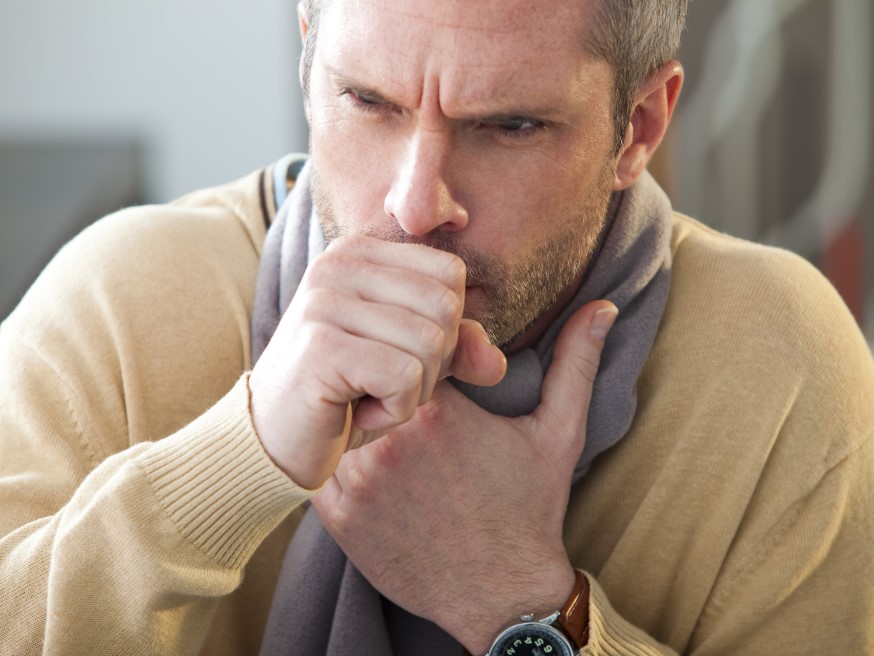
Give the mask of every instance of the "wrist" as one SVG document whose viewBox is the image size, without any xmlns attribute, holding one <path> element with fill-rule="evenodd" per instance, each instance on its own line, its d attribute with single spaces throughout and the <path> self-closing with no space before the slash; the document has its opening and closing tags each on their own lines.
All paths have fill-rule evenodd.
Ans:
<svg viewBox="0 0 874 656">
<path fill-rule="evenodd" d="M 478 656 L 487 652 L 495 638 L 503 629 L 518 622 L 521 616 L 530 614 L 538 618 L 547 617 L 564 606 L 571 594 L 576 582 L 576 572 L 568 562 L 548 567 L 542 567 L 536 572 L 530 571 L 523 576 L 509 576 L 491 590 L 488 599 L 481 601 L 477 608 L 461 608 L 461 612 L 455 615 L 453 625 L 447 629 L 470 653 Z"/>
</svg>

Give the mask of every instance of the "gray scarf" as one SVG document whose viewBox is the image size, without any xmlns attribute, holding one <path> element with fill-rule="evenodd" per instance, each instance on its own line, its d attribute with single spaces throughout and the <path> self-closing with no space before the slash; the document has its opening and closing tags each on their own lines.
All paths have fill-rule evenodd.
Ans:
<svg viewBox="0 0 874 656">
<path fill-rule="evenodd" d="M 595 457 L 617 443 L 628 431 L 637 408 L 636 382 L 651 348 L 666 305 L 670 283 L 670 239 L 672 210 L 668 199 L 648 173 L 631 188 L 612 197 L 607 224 L 596 254 L 576 295 L 535 346 L 509 356 L 507 377 L 497 387 L 481 388 L 457 381 L 452 382 L 475 403 L 495 414 L 514 417 L 530 413 L 538 404 L 543 376 L 551 360 L 553 346 L 564 323 L 582 305 L 594 299 L 610 299 L 620 310 L 604 349 L 590 405 L 585 448 L 574 474 L 574 483 L 583 477 Z M 292 539 L 281 570 L 261 650 L 262 656 L 299 655 L 418 656 L 461 654 L 463 648 L 436 625 L 408 613 L 381 596 L 352 565 L 321 524 L 318 513 L 310 507 Z M 294 295 L 309 262 L 324 249 L 324 241 L 310 196 L 309 167 L 305 165 L 267 235 L 259 269 L 252 321 L 253 362 L 260 356 Z"/>
</svg>

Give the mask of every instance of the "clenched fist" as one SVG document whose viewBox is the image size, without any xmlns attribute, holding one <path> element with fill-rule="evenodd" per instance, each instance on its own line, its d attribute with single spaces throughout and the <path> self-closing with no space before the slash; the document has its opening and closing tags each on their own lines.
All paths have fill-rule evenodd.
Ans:
<svg viewBox="0 0 874 656">
<path fill-rule="evenodd" d="M 450 375 L 476 385 L 495 385 L 505 374 L 506 361 L 501 351 L 491 344 L 480 324 L 463 318 L 466 272 L 464 261 L 452 254 L 420 245 L 395 243 L 362 236 L 348 236 L 336 240 L 309 267 L 295 296 L 249 378 L 254 425 L 268 454 L 298 485 L 312 489 L 319 487 L 332 475 L 345 451 L 364 445 L 412 418 L 418 406 L 430 399 L 437 381 Z"/>
</svg>

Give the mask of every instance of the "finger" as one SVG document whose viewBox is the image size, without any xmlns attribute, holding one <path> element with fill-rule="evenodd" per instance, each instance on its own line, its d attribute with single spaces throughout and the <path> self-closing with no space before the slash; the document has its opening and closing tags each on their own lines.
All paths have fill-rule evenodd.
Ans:
<svg viewBox="0 0 874 656">
<path fill-rule="evenodd" d="M 386 435 L 392 428 L 385 428 L 380 430 L 368 431 L 363 430 L 356 424 L 355 415 L 360 404 L 368 401 L 371 397 L 365 397 L 362 399 L 357 399 L 348 404 L 346 432 L 348 436 L 345 452 L 353 451 L 362 447 Z"/>
<path fill-rule="evenodd" d="M 457 293 L 463 292 L 466 279 L 466 267 L 462 259 L 451 253 L 419 244 L 408 244 L 388 241 L 361 235 L 347 235 L 333 241 L 325 252 L 342 252 L 377 265 L 392 267 L 417 272 L 431 278 L 437 279 Z"/>
<path fill-rule="evenodd" d="M 390 345 L 365 339 L 345 332 L 334 326 L 325 331 L 327 335 L 321 343 L 325 345 L 321 350 L 325 355 L 321 367 L 312 373 L 318 380 L 319 400 L 308 405 L 313 406 L 320 402 L 333 406 L 367 396 L 372 397 L 361 402 L 355 412 L 356 422 L 362 415 L 368 417 L 368 421 L 358 427 L 368 431 L 384 430 L 400 424 L 410 419 L 418 406 L 424 370 L 419 359 L 403 350 Z"/>
<path fill-rule="evenodd" d="M 411 419 L 417 406 L 413 404 L 413 412 L 403 412 L 411 407 L 403 403 L 403 399 L 388 398 L 382 399 L 367 396 L 361 399 L 353 415 L 353 431 L 350 436 L 351 440 L 348 450 L 363 446 L 386 434 L 387 432 Z"/>
<path fill-rule="evenodd" d="M 584 439 L 586 422 L 595 378 L 599 367 L 604 341 L 618 314 L 617 308 L 608 301 L 595 301 L 587 304 L 575 312 L 563 327 L 556 342 L 552 361 L 543 383 L 540 404 L 533 415 L 551 425 L 556 432 L 562 427 L 573 429 L 573 433 Z"/>
<path fill-rule="evenodd" d="M 429 398 L 444 365 L 449 348 L 445 329 L 435 322 L 403 307 L 366 301 L 356 298 L 350 298 L 332 290 L 311 290 L 306 309 L 306 320 L 317 323 L 331 325 L 351 335 L 382 344 L 407 352 L 422 363 L 423 371 L 419 404 Z"/>
<path fill-rule="evenodd" d="M 458 325 L 461 320 L 464 307 L 464 287 L 463 282 L 454 290 L 440 281 L 417 271 L 374 263 L 352 257 L 346 253 L 332 253 L 318 257 L 306 272 L 303 289 L 332 289 L 346 297 L 337 299 L 339 305 L 344 306 L 348 298 L 357 298 L 375 303 L 403 308 L 430 320 L 439 326 L 443 331 L 444 340 L 441 366 L 447 366 L 456 347 Z M 294 302 L 295 306 L 305 301 L 296 297 Z"/>
<path fill-rule="evenodd" d="M 303 288 L 315 289 L 319 288 L 334 289 L 348 296 L 379 303 L 397 305 L 426 316 L 442 324 L 451 322 L 457 324 L 463 311 L 464 284 L 451 286 L 440 280 L 409 267 L 380 264 L 352 257 L 345 253 L 325 253 L 314 260 L 307 270 L 302 284 Z"/>
<path fill-rule="evenodd" d="M 472 320 L 464 319 L 459 326 L 457 346 L 449 370 L 446 374 L 468 383 L 481 386 L 490 386 L 495 385 L 501 381 L 506 373 L 507 365 L 506 357 L 502 351 L 492 344 L 481 324 Z"/>
</svg>

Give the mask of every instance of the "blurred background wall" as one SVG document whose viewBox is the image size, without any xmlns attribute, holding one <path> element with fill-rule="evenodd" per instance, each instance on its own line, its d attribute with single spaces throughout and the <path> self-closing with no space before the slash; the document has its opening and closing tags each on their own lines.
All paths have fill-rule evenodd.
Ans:
<svg viewBox="0 0 874 656">
<path fill-rule="evenodd" d="M 730 234 L 792 249 L 819 267 L 833 282 L 865 331 L 870 345 L 874 340 L 874 129 L 874 4 L 871 0 L 692 0 L 681 55 L 688 78 L 671 131 L 652 168 L 671 196 L 676 208 Z"/>
<path fill-rule="evenodd" d="M 232 180 L 291 151 L 306 149 L 306 131 L 297 81 L 298 49 L 295 2 L 291 0 L 244 0 L 133 3 L 104 0 L 3 0 L 0 4 L 0 316 L 4 316 L 58 246 L 93 219 L 127 204 L 166 201 L 193 189 Z M 870 0 L 692 0 L 681 56 L 688 78 L 674 124 L 652 168 L 679 209 L 731 234 L 791 248 L 820 267 L 833 281 L 874 343 L 874 111 L 874 2 Z"/>
<path fill-rule="evenodd" d="M 112 0 L 1 0 L 0 5 L 0 318 L 8 313 L 35 276 L 61 244 L 94 219 L 128 204 L 167 201 L 195 189 L 233 180 L 293 150 L 305 150 L 307 139 L 297 80 L 298 49 L 296 2 L 289 0 L 223 0 L 217 3 L 204 0 L 131 2 Z"/>
</svg>

